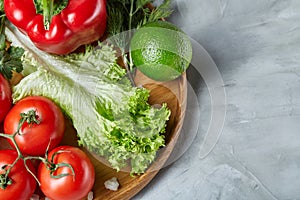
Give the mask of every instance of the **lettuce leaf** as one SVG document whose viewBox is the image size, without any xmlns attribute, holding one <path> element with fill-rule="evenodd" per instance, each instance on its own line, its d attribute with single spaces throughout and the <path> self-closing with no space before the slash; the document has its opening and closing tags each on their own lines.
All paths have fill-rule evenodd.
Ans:
<svg viewBox="0 0 300 200">
<path fill-rule="evenodd" d="M 59 105 L 67 116 L 71 119 L 79 137 L 79 143 L 91 151 L 106 158 L 114 169 L 119 170 L 124 167 L 130 162 L 132 174 L 138 174 L 143 173 L 154 160 L 157 152 L 164 144 L 164 133 L 167 121 L 170 115 L 170 111 L 165 103 L 159 108 L 155 108 L 147 103 L 149 96 L 149 91 L 144 88 L 133 87 L 126 75 L 126 71 L 117 64 L 117 60 L 116 53 L 112 46 L 100 44 L 97 47 L 87 46 L 86 51 L 82 53 L 71 54 L 67 56 L 56 56 L 45 53 L 35 48 L 26 37 L 25 37 L 12 27 L 8 27 L 7 34 L 12 37 L 13 45 L 21 46 L 26 50 L 23 60 L 24 72 L 26 76 L 13 89 L 13 98 L 15 102 L 29 95 L 38 95 L 45 96 L 51 99 Z"/>
</svg>

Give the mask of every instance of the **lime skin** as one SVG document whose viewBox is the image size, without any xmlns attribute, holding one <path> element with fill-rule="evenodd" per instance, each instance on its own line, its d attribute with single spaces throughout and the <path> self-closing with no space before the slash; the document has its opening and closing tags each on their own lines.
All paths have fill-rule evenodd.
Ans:
<svg viewBox="0 0 300 200">
<path fill-rule="evenodd" d="M 192 46 L 189 37 L 181 30 L 173 24 L 169 22 L 163 21 L 158 21 L 156 22 L 152 22 L 145 25 L 140 28 L 135 32 L 130 44 L 130 51 L 132 60 L 134 65 L 144 74 L 150 78 L 157 81 L 168 81 L 173 80 L 180 76 L 188 68 L 192 58 Z"/>
</svg>

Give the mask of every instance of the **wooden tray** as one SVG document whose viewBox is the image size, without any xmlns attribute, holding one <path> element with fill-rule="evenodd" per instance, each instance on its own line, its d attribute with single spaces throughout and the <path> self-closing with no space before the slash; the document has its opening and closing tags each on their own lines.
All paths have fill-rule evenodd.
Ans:
<svg viewBox="0 0 300 200">
<path fill-rule="evenodd" d="M 149 103 L 153 105 L 158 104 L 166 103 L 171 111 L 171 115 L 167 125 L 167 130 L 165 134 L 166 138 L 166 146 L 159 151 L 155 161 L 144 174 L 133 177 L 127 172 L 118 172 L 107 165 L 100 162 L 98 158 L 93 155 L 83 148 L 83 149 L 90 157 L 95 167 L 96 173 L 96 180 L 93 189 L 94 195 L 94 199 L 99 200 L 107 199 L 114 200 L 129 199 L 135 195 L 147 185 L 164 165 L 171 153 L 174 147 L 181 130 L 185 113 L 186 107 L 187 92 L 186 75 L 184 74 L 176 80 L 168 82 L 156 82 L 146 77 L 137 70 L 135 81 L 138 86 L 141 85 L 147 88 L 151 91 L 150 96 Z M 65 135 L 61 144 L 64 145 L 68 145 L 77 146 L 77 139 L 76 132 L 71 123 L 67 120 L 67 127 Z M 111 191 L 105 188 L 104 181 L 116 176 L 120 184 L 118 191 Z M 6 141 L 0 138 L 0 149 L 10 148 Z"/>
</svg>

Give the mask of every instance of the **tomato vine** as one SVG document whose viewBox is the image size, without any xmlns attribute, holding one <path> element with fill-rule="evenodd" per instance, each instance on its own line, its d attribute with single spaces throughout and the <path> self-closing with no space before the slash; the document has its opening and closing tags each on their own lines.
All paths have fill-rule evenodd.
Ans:
<svg viewBox="0 0 300 200">
<path fill-rule="evenodd" d="M 16 135 L 20 134 L 20 131 L 25 122 L 32 125 L 35 124 L 39 124 L 40 122 L 37 118 L 36 111 L 34 110 L 29 110 L 28 112 L 20 114 L 21 118 L 19 121 L 17 131 L 11 135 L 10 134 L 0 133 L 0 137 L 6 138 L 7 139 L 11 141 L 18 155 L 14 162 L 12 164 L 4 166 L 2 168 L 5 172 L 4 174 L 0 174 L 0 188 L 5 189 L 7 186 L 12 184 L 12 182 L 9 177 L 10 172 L 11 170 L 16 164 L 19 160 L 23 160 L 26 170 L 32 175 L 39 185 L 41 184 L 35 174 L 31 171 L 27 164 L 27 160 L 39 160 L 45 164 L 50 173 L 51 178 L 60 178 L 66 176 L 73 175 L 71 176 L 75 177 L 75 173 L 73 168 L 70 164 L 62 162 L 63 163 L 58 163 L 56 164 L 53 162 L 54 158 L 57 154 L 65 152 L 66 151 L 59 151 L 52 155 L 50 160 L 48 157 L 48 149 L 50 145 L 51 141 L 51 139 L 49 143 L 44 157 L 38 156 L 25 156 L 21 151 L 15 139 Z M 56 170 L 61 167 L 69 167 L 72 172 L 71 174 L 67 173 L 62 174 L 58 175 L 53 175 Z"/>
</svg>

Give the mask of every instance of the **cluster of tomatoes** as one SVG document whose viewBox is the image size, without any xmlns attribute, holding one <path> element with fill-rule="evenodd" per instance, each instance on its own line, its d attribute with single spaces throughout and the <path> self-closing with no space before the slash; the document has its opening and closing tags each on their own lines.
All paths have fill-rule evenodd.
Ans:
<svg viewBox="0 0 300 200">
<path fill-rule="evenodd" d="M 13 148 L 0 150 L 0 200 L 8 200 L 29 199 L 36 191 L 41 192 L 50 199 L 70 199 L 74 200 L 86 197 L 93 187 L 95 179 L 95 172 L 94 167 L 88 156 L 79 148 L 71 146 L 59 146 L 65 131 L 65 118 L 59 107 L 52 101 L 45 97 L 37 96 L 27 97 L 12 105 L 11 88 L 7 80 L 0 74 L 0 126 L 3 126 L 0 135 L 8 141 Z"/>
</svg>

